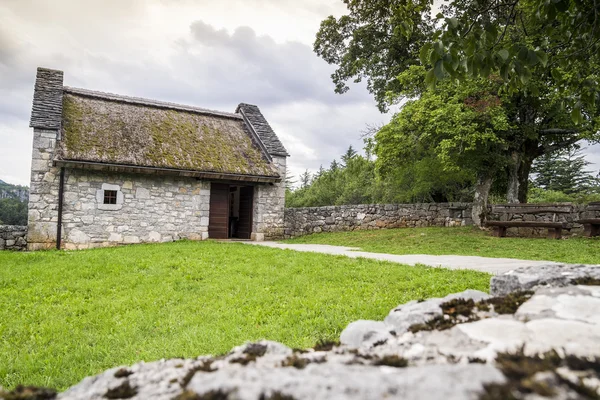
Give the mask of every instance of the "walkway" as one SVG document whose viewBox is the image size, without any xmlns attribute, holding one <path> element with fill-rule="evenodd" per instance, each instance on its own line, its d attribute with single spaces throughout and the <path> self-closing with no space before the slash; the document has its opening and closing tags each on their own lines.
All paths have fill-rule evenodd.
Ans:
<svg viewBox="0 0 600 400">
<path fill-rule="evenodd" d="M 433 267 L 443 267 L 451 269 L 468 269 L 495 274 L 501 274 L 520 267 L 524 267 L 540 265 L 555 264 L 559 263 L 548 261 L 536 261 L 505 258 L 494 258 L 474 256 L 468 256 L 446 255 L 441 256 L 429 255 L 398 255 L 357 251 L 356 248 L 337 246 L 314 244 L 292 244 L 273 242 L 244 242 L 248 244 L 263 246 L 281 249 L 286 249 L 304 252 L 312 252 L 336 255 L 341 255 L 353 258 L 358 258 L 360 257 L 384 261 L 394 262 L 413 266 L 420 264 Z"/>
</svg>

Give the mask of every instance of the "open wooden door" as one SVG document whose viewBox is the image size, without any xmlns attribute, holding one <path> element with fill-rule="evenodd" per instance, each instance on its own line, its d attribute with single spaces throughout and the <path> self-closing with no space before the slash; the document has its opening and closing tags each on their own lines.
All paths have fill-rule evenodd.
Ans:
<svg viewBox="0 0 600 400">
<path fill-rule="evenodd" d="M 215 183 L 211 183 L 210 198 L 209 225 L 208 231 L 209 233 L 209 238 L 218 239 L 228 239 L 229 211 L 229 185 Z"/>
<path fill-rule="evenodd" d="M 254 191 L 254 187 L 249 186 L 247 187 L 241 187 L 240 190 L 239 215 L 237 236 L 241 239 L 251 239 L 252 225 L 253 203 Z"/>
</svg>

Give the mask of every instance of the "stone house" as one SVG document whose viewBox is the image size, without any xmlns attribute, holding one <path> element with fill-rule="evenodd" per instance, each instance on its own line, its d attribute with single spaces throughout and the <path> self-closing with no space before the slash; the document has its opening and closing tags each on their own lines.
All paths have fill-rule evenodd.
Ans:
<svg viewBox="0 0 600 400">
<path fill-rule="evenodd" d="M 34 129 L 27 240 L 29 250 L 52 248 L 77 249 L 146 242 L 165 242 L 184 238 L 194 240 L 235 238 L 257 240 L 283 237 L 286 164 L 287 152 L 257 106 L 240 103 L 234 114 L 169 103 L 63 86 L 63 72 L 38 67 L 30 126 Z"/>
</svg>

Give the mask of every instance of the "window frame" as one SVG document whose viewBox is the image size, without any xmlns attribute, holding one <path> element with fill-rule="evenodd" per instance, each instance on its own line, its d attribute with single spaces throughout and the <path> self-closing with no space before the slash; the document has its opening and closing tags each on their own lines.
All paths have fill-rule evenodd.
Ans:
<svg viewBox="0 0 600 400">
<path fill-rule="evenodd" d="M 116 190 L 106 190 L 105 188 L 103 195 L 103 204 L 108 205 L 116 205 L 117 203 L 118 191 Z"/>
<path fill-rule="evenodd" d="M 121 186 L 114 184 L 103 183 L 100 188 L 96 191 L 96 207 L 98 210 L 111 211 L 116 211 L 122 209 L 124 201 L 124 196 L 121 190 Z M 112 200 L 107 200 L 110 198 Z M 110 201 L 107 203 L 106 201 Z"/>
</svg>

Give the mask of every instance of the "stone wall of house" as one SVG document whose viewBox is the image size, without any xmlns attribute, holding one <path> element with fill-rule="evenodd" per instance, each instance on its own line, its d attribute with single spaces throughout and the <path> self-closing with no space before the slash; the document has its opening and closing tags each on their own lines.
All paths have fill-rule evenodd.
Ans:
<svg viewBox="0 0 600 400">
<path fill-rule="evenodd" d="M 201 240 L 208 238 L 210 183 L 192 178 L 181 178 L 169 176 L 134 175 L 71 169 L 66 170 L 63 206 L 63 249 L 77 249 L 146 242 L 166 242 L 180 239 Z M 103 190 L 117 190 L 117 204 L 103 204 Z"/>
<path fill-rule="evenodd" d="M 285 184 L 283 179 L 280 183 L 257 185 L 254 197 L 253 224 L 253 232 L 252 239 L 259 241 L 273 239 L 281 239 L 284 235 Z M 273 162 L 277 167 L 280 176 L 286 177 L 286 157 L 280 156 L 273 156 Z"/>
<path fill-rule="evenodd" d="M 471 212 L 471 205 L 467 203 L 420 203 L 416 204 L 390 204 L 356 205 L 298 208 L 285 208 L 285 237 L 288 238 L 312 233 L 342 231 L 383 229 L 391 228 L 439 226 L 455 226 L 472 225 Z"/>
<path fill-rule="evenodd" d="M 4 225 L 0 225 L 0 250 L 22 250 L 26 249 L 27 245 L 26 237 L 27 235 L 27 226 Z"/>
<path fill-rule="evenodd" d="M 56 238 L 58 215 L 58 200 L 60 168 L 54 167 L 52 161 L 54 157 L 55 145 L 58 135 L 58 130 L 34 128 L 32 156 L 30 190 L 28 209 L 28 231 L 27 235 L 28 249 L 33 250 L 54 248 L 56 244 Z"/>
</svg>

